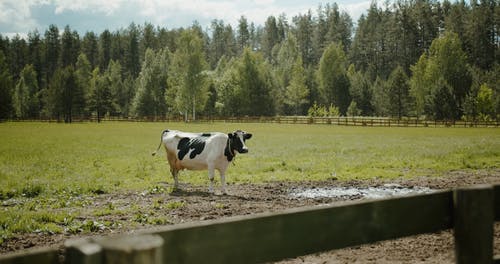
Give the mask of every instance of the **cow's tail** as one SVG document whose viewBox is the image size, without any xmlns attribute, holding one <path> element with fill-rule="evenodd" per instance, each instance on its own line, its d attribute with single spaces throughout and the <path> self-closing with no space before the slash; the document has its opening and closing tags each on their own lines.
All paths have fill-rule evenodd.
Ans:
<svg viewBox="0 0 500 264">
<path fill-rule="evenodd" d="M 163 135 L 168 132 L 169 132 L 168 128 L 167 130 L 164 130 L 161 134 L 160 143 L 157 148 L 156 151 L 152 152 L 152 156 L 155 156 L 160 148 L 163 142 Z"/>
</svg>

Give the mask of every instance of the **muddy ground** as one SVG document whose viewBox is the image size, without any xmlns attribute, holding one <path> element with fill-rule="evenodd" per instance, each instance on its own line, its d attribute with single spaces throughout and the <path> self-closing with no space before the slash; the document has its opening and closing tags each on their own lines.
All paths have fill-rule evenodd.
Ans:
<svg viewBox="0 0 500 264">
<path fill-rule="evenodd" d="M 323 204 L 332 204 L 349 200 L 364 199 L 358 196 L 313 199 L 294 197 L 289 194 L 294 190 L 306 188 L 343 187 L 373 187 L 391 183 L 411 188 L 416 186 L 434 189 L 447 189 L 476 184 L 491 183 L 500 183 L 500 169 L 491 171 L 470 173 L 452 172 L 443 177 L 423 177 L 411 179 L 395 179 L 390 181 L 377 179 L 358 181 L 339 181 L 335 179 L 319 182 L 276 182 L 261 184 L 242 184 L 228 185 L 228 195 L 212 195 L 206 192 L 206 186 L 194 186 L 181 183 L 181 190 L 172 193 L 164 192 L 146 192 L 111 194 L 103 194 L 92 198 L 92 202 L 80 212 L 78 218 L 101 222 L 112 222 L 121 223 L 114 226 L 98 226 L 91 232 L 56 234 L 43 233 L 18 235 L 14 238 L 4 241 L 0 248 L 0 254 L 40 247 L 53 246 L 61 248 L 65 240 L 78 237 L 127 233 L 161 224 L 174 224 L 224 218 L 232 216 L 278 211 L 289 208 Z M 454 259 L 453 235 L 449 230 L 437 233 L 421 235 L 310 255 L 282 261 L 284 263 L 429 263 L 453 263 Z M 119 213 L 97 216 L 93 213 L 96 208 L 107 207 L 111 205 Z M 500 254 L 500 223 L 495 224 L 495 254 Z M 167 187 L 167 183 L 160 183 Z"/>
</svg>

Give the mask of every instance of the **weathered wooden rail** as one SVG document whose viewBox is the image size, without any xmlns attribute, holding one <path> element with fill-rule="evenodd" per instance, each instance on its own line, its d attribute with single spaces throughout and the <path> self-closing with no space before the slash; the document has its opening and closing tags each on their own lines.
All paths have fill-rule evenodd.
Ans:
<svg viewBox="0 0 500 264">
<path fill-rule="evenodd" d="M 440 120 L 429 120 L 406 117 L 401 119 L 397 119 L 385 117 L 318 117 L 296 116 L 274 116 L 272 117 L 229 117 L 221 118 L 201 119 L 201 121 L 233 122 L 240 123 L 256 122 L 257 123 L 269 123 L 292 124 L 323 124 L 343 126 L 357 126 L 380 127 L 499 127 L 499 122 L 495 121 L 462 121 Z"/>
<path fill-rule="evenodd" d="M 60 255 L 57 248 L 42 249 L 0 256 L 0 263 L 61 263 L 113 263 L 253 263 L 274 261 L 324 251 L 408 236 L 450 229 L 454 231 L 456 263 L 500 263 L 500 258 L 493 258 L 493 221 L 500 221 L 500 185 L 479 185 L 466 188 L 398 198 L 350 203 L 341 205 L 319 206 L 287 210 L 279 213 L 267 213 L 210 221 L 169 226 L 149 231 L 144 231 L 139 234 L 116 237 L 71 240 L 66 242 L 65 254 Z"/>
</svg>

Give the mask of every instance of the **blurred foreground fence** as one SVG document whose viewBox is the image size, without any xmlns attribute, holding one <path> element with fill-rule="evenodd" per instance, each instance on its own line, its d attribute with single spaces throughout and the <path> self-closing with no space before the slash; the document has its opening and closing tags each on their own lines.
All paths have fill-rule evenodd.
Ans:
<svg viewBox="0 0 500 264">
<path fill-rule="evenodd" d="M 359 126 L 382 127 L 500 127 L 500 122 L 496 121 L 459 121 L 443 120 L 439 121 L 411 118 L 396 119 L 384 117 L 318 117 L 296 116 L 273 116 L 247 117 L 200 117 L 194 122 L 217 122 L 240 123 L 269 123 L 292 124 L 325 124 L 343 126 Z M 154 117 L 134 118 L 112 117 L 106 117 L 99 120 L 103 122 L 113 121 L 117 122 L 121 121 L 134 122 L 181 122 L 185 120 L 181 117 Z M 97 122 L 97 117 L 86 117 L 82 118 L 74 117 L 71 122 Z M 33 120 L 12 120 L 15 121 L 31 121 L 54 122 L 64 122 L 64 120 L 48 119 L 37 119 Z"/>
<path fill-rule="evenodd" d="M 57 248 L 41 249 L 0 256 L 0 263 L 157 263 L 256 263 L 274 261 L 330 250 L 425 233 L 430 233 L 453 228 L 455 243 L 455 255 L 456 263 L 500 263 L 500 257 L 493 257 L 493 245 L 494 221 L 500 221 L 500 185 L 479 185 L 467 188 L 389 199 L 293 209 L 275 213 L 266 213 L 202 222 L 168 226 L 132 235 L 70 240 L 65 243 L 65 248 L 62 254 Z"/>
</svg>

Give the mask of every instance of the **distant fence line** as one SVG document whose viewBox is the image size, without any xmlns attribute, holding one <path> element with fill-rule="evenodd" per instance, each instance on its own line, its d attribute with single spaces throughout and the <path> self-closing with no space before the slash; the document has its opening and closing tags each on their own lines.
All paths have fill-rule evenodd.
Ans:
<svg viewBox="0 0 500 264">
<path fill-rule="evenodd" d="M 0 264 L 21 263 L 93 263 L 97 264 L 120 263 L 258 263 L 274 261 L 330 250 L 344 248 L 415 235 L 453 229 L 456 263 L 500 263 L 500 256 L 493 256 L 494 222 L 500 220 L 500 185 L 478 185 L 471 187 L 425 194 L 371 201 L 353 202 L 341 205 L 330 205 L 300 208 L 274 213 L 266 213 L 193 223 L 182 224 L 142 231 L 135 234 L 120 236 L 67 240 L 62 255 L 58 248 L 39 249 L 0 256 Z"/>
<path fill-rule="evenodd" d="M 299 124 L 323 124 L 343 126 L 359 126 L 382 127 L 498 127 L 500 122 L 494 121 L 483 122 L 461 121 L 438 121 L 413 118 L 408 118 L 398 119 L 378 117 L 318 117 L 296 116 L 275 116 L 273 117 L 237 117 L 215 118 L 208 119 L 207 121 L 228 122 L 238 122 L 247 123 L 251 122 L 264 123 Z"/>
<path fill-rule="evenodd" d="M 499 127 L 500 123 L 498 120 L 492 121 L 472 121 L 434 120 L 430 120 L 406 117 L 408 118 L 397 119 L 384 117 L 319 117 L 297 116 L 261 116 L 253 117 L 246 116 L 242 117 L 200 117 L 194 121 L 190 120 L 187 122 L 216 122 L 239 123 L 267 123 L 290 124 L 322 124 L 344 126 L 357 126 L 380 127 Z M 111 121 L 116 122 L 184 122 L 183 117 L 180 116 L 176 117 L 143 117 L 139 118 L 131 117 L 126 118 L 122 117 L 105 117 L 100 119 L 101 122 L 107 122 Z M 63 122 L 65 120 L 61 120 L 46 118 L 38 119 L 14 119 L 11 121 Z M 98 122 L 96 117 L 74 117 L 71 122 Z"/>
</svg>

